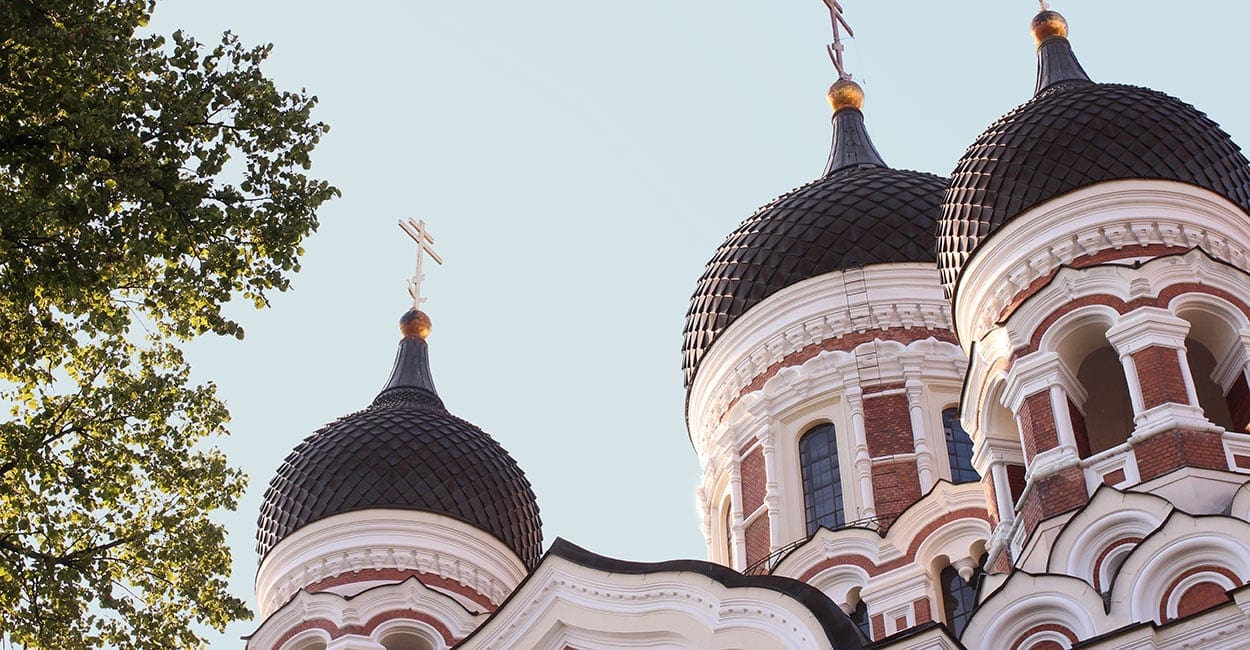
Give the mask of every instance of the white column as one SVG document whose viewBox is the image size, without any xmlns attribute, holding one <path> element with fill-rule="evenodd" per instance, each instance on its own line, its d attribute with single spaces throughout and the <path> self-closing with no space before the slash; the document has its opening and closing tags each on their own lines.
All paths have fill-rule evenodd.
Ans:
<svg viewBox="0 0 1250 650">
<path fill-rule="evenodd" d="M 704 537 L 707 548 L 707 559 L 710 561 L 715 561 L 715 546 L 713 538 L 712 522 L 713 514 L 712 504 L 707 497 L 707 490 L 705 485 L 701 485 L 696 488 L 696 495 L 699 511 L 701 515 L 700 520 L 700 531 Z M 726 566 L 730 563 L 729 558 L 726 558 Z M 727 536 L 730 531 L 726 531 Z"/>
<path fill-rule="evenodd" d="M 1143 396 L 1135 362 L 1129 352 L 1121 352 L 1119 356 L 1125 375 L 1128 386 L 1135 422 L 1141 416 L 1145 409 Z"/>
<path fill-rule="evenodd" d="M 1188 400 L 1190 404 L 1196 407 L 1200 406 L 1199 398 L 1196 391 L 1196 386 L 1187 357 L 1187 350 L 1185 347 L 1177 348 L 1178 361 L 1185 387 Z"/>
<path fill-rule="evenodd" d="M 1016 418 L 1018 429 L 1022 438 L 1026 429 L 1021 423 L 1020 413 L 1027 399 L 1043 391 L 1047 392 L 1051 415 L 1055 423 L 1058 450 L 1049 455 L 1062 456 L 1075 458 L 1078 454 L 1074 428 L 1069 407 L 1069 396 L 1077 403 L 1085 402 L 1086 397 L 1077 380 L 1070 372 L 1056 353 L 1039 351 L 1024 356 L 1014 362 L 1008 374 L 1003 401 Z M 1039 456 L 1053 450 L 1037 449 L 1035 453 Z M 1032 463 L 1034 459 L 1030 459 L 1030 472 Z"/>
<path fill-rule="evenodd" d="M 1049 395 L 1056 427 L 1058 442 L 1060 447 L 1070 450 L 1074 453 L 1079 453 L 1075 437 L 1074 425 L 1072 421 L 1068 397 L 1063 387 L 1056 383 L 1049 386 Z"/>
<path fill-rule="evenodd" d="M 908 403 L 921 493 L 926 493 L 933 486 L 937 479 L 933 457 L 928 445 L 928 441 L 924 403 L 923 399 L 924 391 L 924 385 L 919 379 L 909 378 L 906 382 L 906 392 Z"/>
<path fill-rule="evenodd" d="M 764 458 L 766 477 L 765 490 L 765 500 L 768 510 L 770 537 L 770 553 L 780 549 L 786 542 L 783 536 L 780 485 L 778 479 L 778 471 L 776 459 L 776 450 L 773 432 L 776 423 L 770 420 L 768 429 L 761 436 L 761 444 Z"/>
<path fill-rule="evenodd" d="M 1243 356 L 1243 362 L 1242 371 L 1249 385 L 1250 385 L 1250 328 L 1246 328 L 1239 332 L 1240 339 L 1242 343 L 1240 349 Z"/>
<path fill-rule="evenodd" d="M 858 386 L 851 386 L 844 393 L 851 415 L 852 427 L 855 443 L 855 468 L 859 481 L 861 510 L 857 518 L 868 518 L 875 517 L 875 502 L 873 497 L 871 463 L 866 440 L 866 429 L 862 395 L 862 389 Z"/>
<path fill-rule="evenodd" d="M 743 505 L 741 470 L 741 458 L 735 450 L 732 456 L 730 472 L 732 535 L 734 555 L 731 559 L 733 568 L 740 570 L 746 568 L 746 544 Z"/>
<path fill-rule="evenodd" d="M 1011 490 L 1006 463 L 1002 462 L 994 462 L 991 466 L 991 476 L 993 484 L 996 503 L 1001 524 L 1014 520 L 1014 501 L 1011 494 Z"/>
</svg>

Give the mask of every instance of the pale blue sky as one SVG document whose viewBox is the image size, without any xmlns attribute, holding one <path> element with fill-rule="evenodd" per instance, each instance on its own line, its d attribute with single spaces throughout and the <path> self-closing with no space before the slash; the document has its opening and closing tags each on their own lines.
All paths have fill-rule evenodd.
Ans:
<svg viewBox="0 0 1250 650">
<path fill-rule="evenodd" d="M 561 536 L 603 554 L 640 561 L 704 555 L 693 495 L 699 469 L 684 428 L 679 346 L 687 301 L 701 270 L 722 238 L 757 207 L 822 172 L 830 136 L 824 91 L 835 75 L 822 49 L 831 36 L 820 0 L 642 0 L 614 3 L 580 0 L 362 3 L 163 0 L 152 27 L 161 32 L 180 27 L 209 42 L 230 28 L 246 43 L 274 42 L 268 72 L 284 87 L 305 87 L 322 99 L 316 116 L 333 126 L 315 156 L 315 172 L 344 191 L 321 211 L 322 229 L 307 242 L 303 271 L 267 311 L 234 310 L 247 329 L 246 340 L 202 340 L 190 352 L 198 379 L 216 381 L 233 414 L 232 437 L 220 443 L 252 480 L 239 512 L 224 514 L 235 556 L 234 592 L 252 598 L 254 526 L 262 494 L 284 455 L 322 424 L 367 405 L 385 381 L 392 361 L 414 250 L 394 222 L 405 215 L 426 219 L 448 266 L 427 271 L 433 372 L 448 409 L 489 431 L 513 454 L 532 482 L 542 510 L 545 542 Z M 846 66 L 867 89 L 866 123 L 889 164 L 947 175 L 964 149 L 992 120 L 1032 95 L 1035 59 L 1028 23 L 1038 4 L 1024 0 L 947 2 L 842 0 L 858 38 L 847 44 Z M 1250 143 L 1243 64 L 1247 2 L 1071 1 L 1051 3 L 1069 18 L 1075 50 L 1095 80 L 1143 84 L 1183 98 L 1213 116 L 1241 143 Z M 251 620 L 212 637 L 212 647 L 233 647 L 260 622 Z"/>
</svg>

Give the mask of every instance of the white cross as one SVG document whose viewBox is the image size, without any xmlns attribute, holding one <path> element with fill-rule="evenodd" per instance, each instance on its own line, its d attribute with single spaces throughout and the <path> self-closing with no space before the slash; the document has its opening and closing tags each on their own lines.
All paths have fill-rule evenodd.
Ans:
<svg viewBox="0 0 1250 650">
<path fill-rule="evenodd" d="M 443 261 L 432 247 L 434 240 L 426 229 L 424 220 L 420 221 L 410 218 L 406 221 L 401 219 L 398 223 L 402 230 L 418 244 L 415 274 L 407 283 L 408 291 L 413 300 L 413 309 L 418 310 L 425 299 L 420 297 L 420 286 L 425 277 L 422 268 L 424 255 L 428 254 L 432 260 L 441 265 Z"/>
<path fill-rule="evenodd" d="M 823 0 L 830 12 L 834 42 L 826 48 L 841 80 L 850 80 L 852 76 L 845 71 L 843 60 L 843 46 L 840 27 L 844 29 L 849 37 L 854 37 L 853 31 L 843 16 L 843 9 L 838 0 Z"/>
</svg>

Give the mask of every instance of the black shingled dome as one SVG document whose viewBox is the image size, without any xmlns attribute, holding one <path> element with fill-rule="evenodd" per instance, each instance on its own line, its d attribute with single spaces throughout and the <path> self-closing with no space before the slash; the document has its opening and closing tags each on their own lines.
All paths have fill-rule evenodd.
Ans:
<svg viewBox="0 0 1250 650">
<path fill-rule="evenodd" d="M 303 441 L 284 461 L 266 492 L 258 524 L 257 550 L 262 560 L 281 540 L 299 528 L 337 514 L 372 508 L 388 508 L 438 513 L 464 521 L 496 537 L 514 551 L 528 567 L 534 567 L 541 553 L 541 521 L 532 488 L 517 464 L 497 442 L 474 425 L 448 413 L 433 388 L 428 367 L 426 342 L 414 335 L 402 340 L 390 382 L 369 407 L 330 423 Z"/>
<path fill-rule="evenodd" d="M 742 223 L 718 249 L 698 283 L 685 321 L 683 361 L 686 388 L 691 386 L 700 362 L 717 338 L 742 315 L 769 296 L 789 286 L 823 274 L 871 264 L 902 262 L 934 262 L 933 232 L 945 179 L 931 174 L 872 165 L 839 168 L 770 202 Z"/>
<path fill-rule="evenodd" d="M 959 161 L 945 195 L 938 230 L 938 264 L 947 294 L 952 296 L 961 269 L 982 242 L 1018 215 L 1048 200 L 1099 182 L 1121 179 L 1151 179 L 1176 181 L 1211 190 L 1250 212 L 1250 169 L 1235 142 L 1213 121 L 1192 106 L 1160 92 L 1135 86 L 1096 83 L 1073 77 L 1050 83 L 1046 78 L 1055 72 L 1044 68 L 1039 75 L 1039 92 L 1033 99 L 1000 118 L 982 134 Z M 1053 43 L 1044 43 L 1042 52 L 1062 61 L 1072 50 L 1053 47 L 1057 43 L 1066 46 L 1066 39 L 1052 39 Z M 1054 60 L 1042 59 L 1043 66 L 1058 66 Z"/>
</svg>

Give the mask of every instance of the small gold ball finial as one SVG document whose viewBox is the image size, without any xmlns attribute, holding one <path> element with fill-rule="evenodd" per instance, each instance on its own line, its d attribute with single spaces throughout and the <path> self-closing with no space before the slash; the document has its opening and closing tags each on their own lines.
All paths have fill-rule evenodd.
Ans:
<svg viewBox="0 0 1250 650">
<path fill-rule="evenodd" d="M 1065 18 L 1057 12 L 1049 10 L 1043 10 L 1032 19 L 1031 26 L 1035 41 L 1039 45 L 1048 38 L 1055 37 L 1068 38 L 1068 24 Z"/>
<path fill-rule="evenodd" d="M 414 336 L 424 340 L 428 337 L 431 329 L 431 321 L 428 315 L 422 311 L 410 309 L 400 318 L 400 329 L 402 334 L 406 338 Z"/>
<path fill-rule="evenodd" d="M 864 92 L 860 85 L 849 79 L 840 79 L 829 87 L 827 98 L 830 105 L 835 113 L 845 108 L 853 108 L 861 111 L 864 101 Z"/>
</svg>

